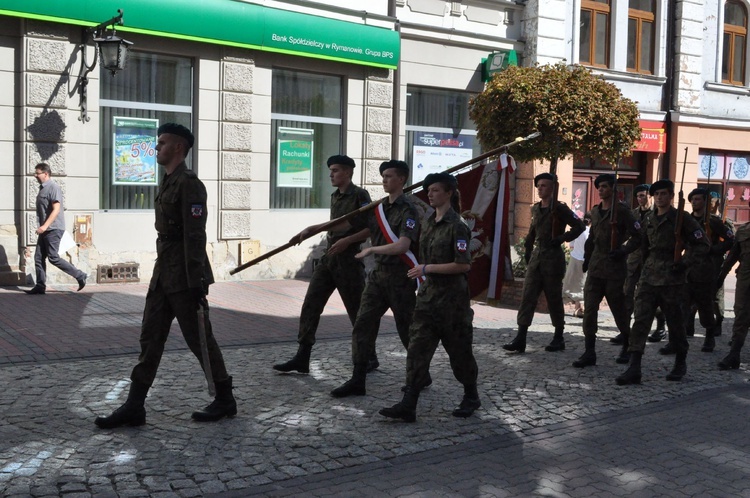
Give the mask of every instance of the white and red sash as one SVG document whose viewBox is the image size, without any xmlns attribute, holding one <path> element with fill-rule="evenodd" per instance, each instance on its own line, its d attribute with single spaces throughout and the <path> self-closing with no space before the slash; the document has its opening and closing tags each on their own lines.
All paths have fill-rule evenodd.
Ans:
<svg viewBox="0 0 750 498">
<path fill-rule="evenodd" d="M 378 224 L 383 235 L 388 243 L 393 243 L 397 242 L 399 238 L 393 231 L 388 221 L 384 212 L 383 203 L 380 203 L 377 207 L 375 213 Z M 406 252 L 399 255 L 400 259 L 410 268 L 414 268 L 419 264 L 416 257 L 411 250 L 407 250 Z M 417 282 L 418 286 L 425 281 L 425 276 L 417 278 Z"/>
</svg>

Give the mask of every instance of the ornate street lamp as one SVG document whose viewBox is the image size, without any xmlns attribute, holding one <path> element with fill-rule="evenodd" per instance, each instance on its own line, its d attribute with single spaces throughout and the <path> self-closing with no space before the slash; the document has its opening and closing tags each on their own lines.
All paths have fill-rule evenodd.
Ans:
<svg viewBox="0 0 750 498">
<path fill-rule="evenodd" d="M 82 54 L 82 63 L 79 73 L 78 81 L 79 105 L 81 112 L 79 120 L 85 123 L 90 120 L 87 114 L 87 95 L 88 75 L 96 66 L 98 55 L 101 59 L 102 67 L 106 70 L 110 71 L 113 76 L 120 70 L 124 69 L 129 48 L 133 43 L 116 36 L 116 25 L 123 25 L 123 10 L 118 8 L 118 15 L 96 26 L 84 29 L 82 33 L 82 40 L 79 46 Z M 95 53 L 93 62 L 89 65 L 86 61 L 86 49 L 89 39 L 92 39 L 95 45 Z M 106 32 L 108 25 L 112 28 L 112 32 Z"/>
</svg>

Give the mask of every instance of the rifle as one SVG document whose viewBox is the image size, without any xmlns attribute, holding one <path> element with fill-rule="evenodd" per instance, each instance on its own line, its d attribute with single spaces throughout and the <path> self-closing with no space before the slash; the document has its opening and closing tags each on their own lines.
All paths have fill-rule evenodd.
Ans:
<svg viewBox="0 0 750 498">
<path fill-rule="evenodd" d="M 559 147 L 559 138 L 556 138 L 556 150 L 555 155 L 550 162 L 550 168 L 549 172 L 554 178 L 553 192 L 550 207 L 552 225 L 551 226 L 551 240 L 562 234 L 562 228 L 560 225 L 560 221 L 557 214 L 557 207 L 559 188 L 559 183 L 556 172 L 558 163 L 560 145 Z"/>
<path fill-rule="evenodd" d="M 619 157 L 613 169 L 614 171 L 613 198 L 611 208 L 610 216 L 611 234 L 610 239 L 611 237 L 610 250 L 616 250 L 620 246 L 619 235 L 617 224 L 617 206 L 619 202 L 618 193 L 617 189 L 619 176 Z"/>
<path fill-rule="evenodd" d="M 683 164 L 683 168 L 682 177 L 680 185 L 678 205 L 677 212 L 678 210 L 674 234 L 675 238 L 674 259 L 673 258 L 674 263 L 680 263 L 682 259 L 682 253 L 684 249 L 684 241 L 682 235 L 682 228 L 684 217 L 684 211 L 685 201 L 683 189 L 684 180 L 688 150 L 688 147 L 685 147 L 685 154 Z"/>
<path fill-rule="evenodd" d="M 713 153 L 711 151 L 709 158 L 708 170 L 707 185 L 707 193 L 704 197 L 704 215 L 703 226 L 709 242 L 713 241 L 712 240 L 712 234 L 710 226 L 711 206 L 710 186 L 712 165 Z"/>
<path fill-rule="evenodd" d="M 722 223 L 726 222 L 727 210 L 727 205 L 729 201 L 729 197 L 728 186 L 727 187 L 727 191 L 724 197 L 724 200 L 722 204 L 722 213 L 721 215 Z M 731 179 L 731 175 L 733 166 L 733 162 L 730 162 L 730 166 L 729 173 L 727 177 L 727 180 Z"/>
<path fill-rule="evenodd" d="M 197 312 L 199 341 L 202 357 L 203 368 L 208 386 L 208 391 L 210 396 L 215 396 L 216 393 L 214 380 L 213 380 L 209 354 L 208 350 L 205 325 L 208 315 L 207 303 L 200 303 Z"/>
<path fill-rule="evenodd" d="M 231 270 L 228 274 L 233 275 L 277 254 L 293 246 L 298 244 L 303 240 L 309 238 L 318 233 L 327 231 L 332 227 L 349 220 L 376 207 L 384 201 L 386 196 L 349 213 L 326 223 L 320 226 L 319 229 L 308 234 L 305 238 L 295 242 L 289 242 Z M 472 165 L 490 157 L 498 154 L 510 147 L 526 141 L 534 139 L 542 135 L 540 132 L 535 132 L 525 137 L 518 137 L 513 141 L 498 147 L 446 170 L 444 173 L 452 173 Z M 423 182 L 420 181 L 403 189 L 404 194 L 422 186 Z"/>
</svg>

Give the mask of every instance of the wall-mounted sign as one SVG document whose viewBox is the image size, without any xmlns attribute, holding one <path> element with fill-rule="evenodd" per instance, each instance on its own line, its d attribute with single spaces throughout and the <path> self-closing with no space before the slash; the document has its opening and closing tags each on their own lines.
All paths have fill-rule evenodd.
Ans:
<svg viewBox="0 0 750 498">
<path fill-rule="evenodd" d="M 470 159 L 473 155 L 474 136 L 461 134 L 456 136 L 449 133 L 414 132 L 412 163 L 412 183 L 421 182 L 428 174 L 440 172 Z"/>
<path fill-rule="evenodd" d="M 312 188 L 313 174 L 314 129 L 279 127 L 277 143 L 277 187 Z"/>
<path fill-rule="evenodd" d="M 112 185 L 157 185 L 156 145 L 159 120 L 153 119 L 122 117 L 113 117 L 113 134 Z"/>
<path fill-rule="evenodd" d="M 482 58 L 482 79 L 485 83 L 490 80 L 493 74 L 497 73 L 505 69 L 509 66 L 517 66 L 518 64 L 517 54 L 515 50 L 502 50 L 489 54 L 487 58 Z"/>
<path fill-rule="evenodd" d="M 659 153 L 666 152 L 666 134 L 663 123 L 659 122 L 639 120 L 639 124 L 641 128 L 641 138 L 635 142 L 633 149 L 634 151 Z"/>
</svg>

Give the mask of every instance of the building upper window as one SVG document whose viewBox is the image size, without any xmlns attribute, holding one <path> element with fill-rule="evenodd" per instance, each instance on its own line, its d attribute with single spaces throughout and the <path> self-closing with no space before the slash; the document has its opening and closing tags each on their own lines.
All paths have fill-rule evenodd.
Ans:
<svg viewBox="0 0 750 498">
<path fill-rule="evenodd" d="M 129 55 L 127 67 L 114 78 L 103 69 L 100 74 L 101 97 L 100 101 L 101 145 L 100 205 L 102 209 L 150 209 L 154 207 L 154 201 L 164 172 L 162 167 L 156 164 L 155 139 L 158 126 L 167 122 L 177 122 L 192 129 L 193 76 L 193 64 L 190 58 L 140 52 L 134 52 Z M 192 150 L 186 159 L 187 165 L 191 167 Z"/>
<path fill-rule="evenodd" d="M 583 64 L 598 67 L 609 67 L 610 9 L 610 0 L 582 0 L 581 7 L 580 32 L 580 44 L 579 61 Z"/>
<path fill-rule="evenodd" d="M 346 153 L 342 148 L 342 78 L 338 77 L 280 69 L 274 69 L 272 77 L 272 101 L 271 128 L 272 138 L 270 188 L 270 207 L 282 209 L 321 208 L 330 207 L 330 195 L 332 191 L 326 159 L 333 155 Z"/>
<path fill-rule="evenodd" d="M 627 71 L 649 74 L 654 74 L 655 13 L 655 0 L 629 0 L 628 33 Z"/>
<path fill-rule="evenodd" d="M 744 85 L 746 80 L 745 75 L 745 66 L 747 35 L 747 11 L 744 5 L 738 0 L 728 0 L 725 5 L 724 12 L 723 50 L 722 65 L 722 82 L 737 85 Z"/>
</svg>

